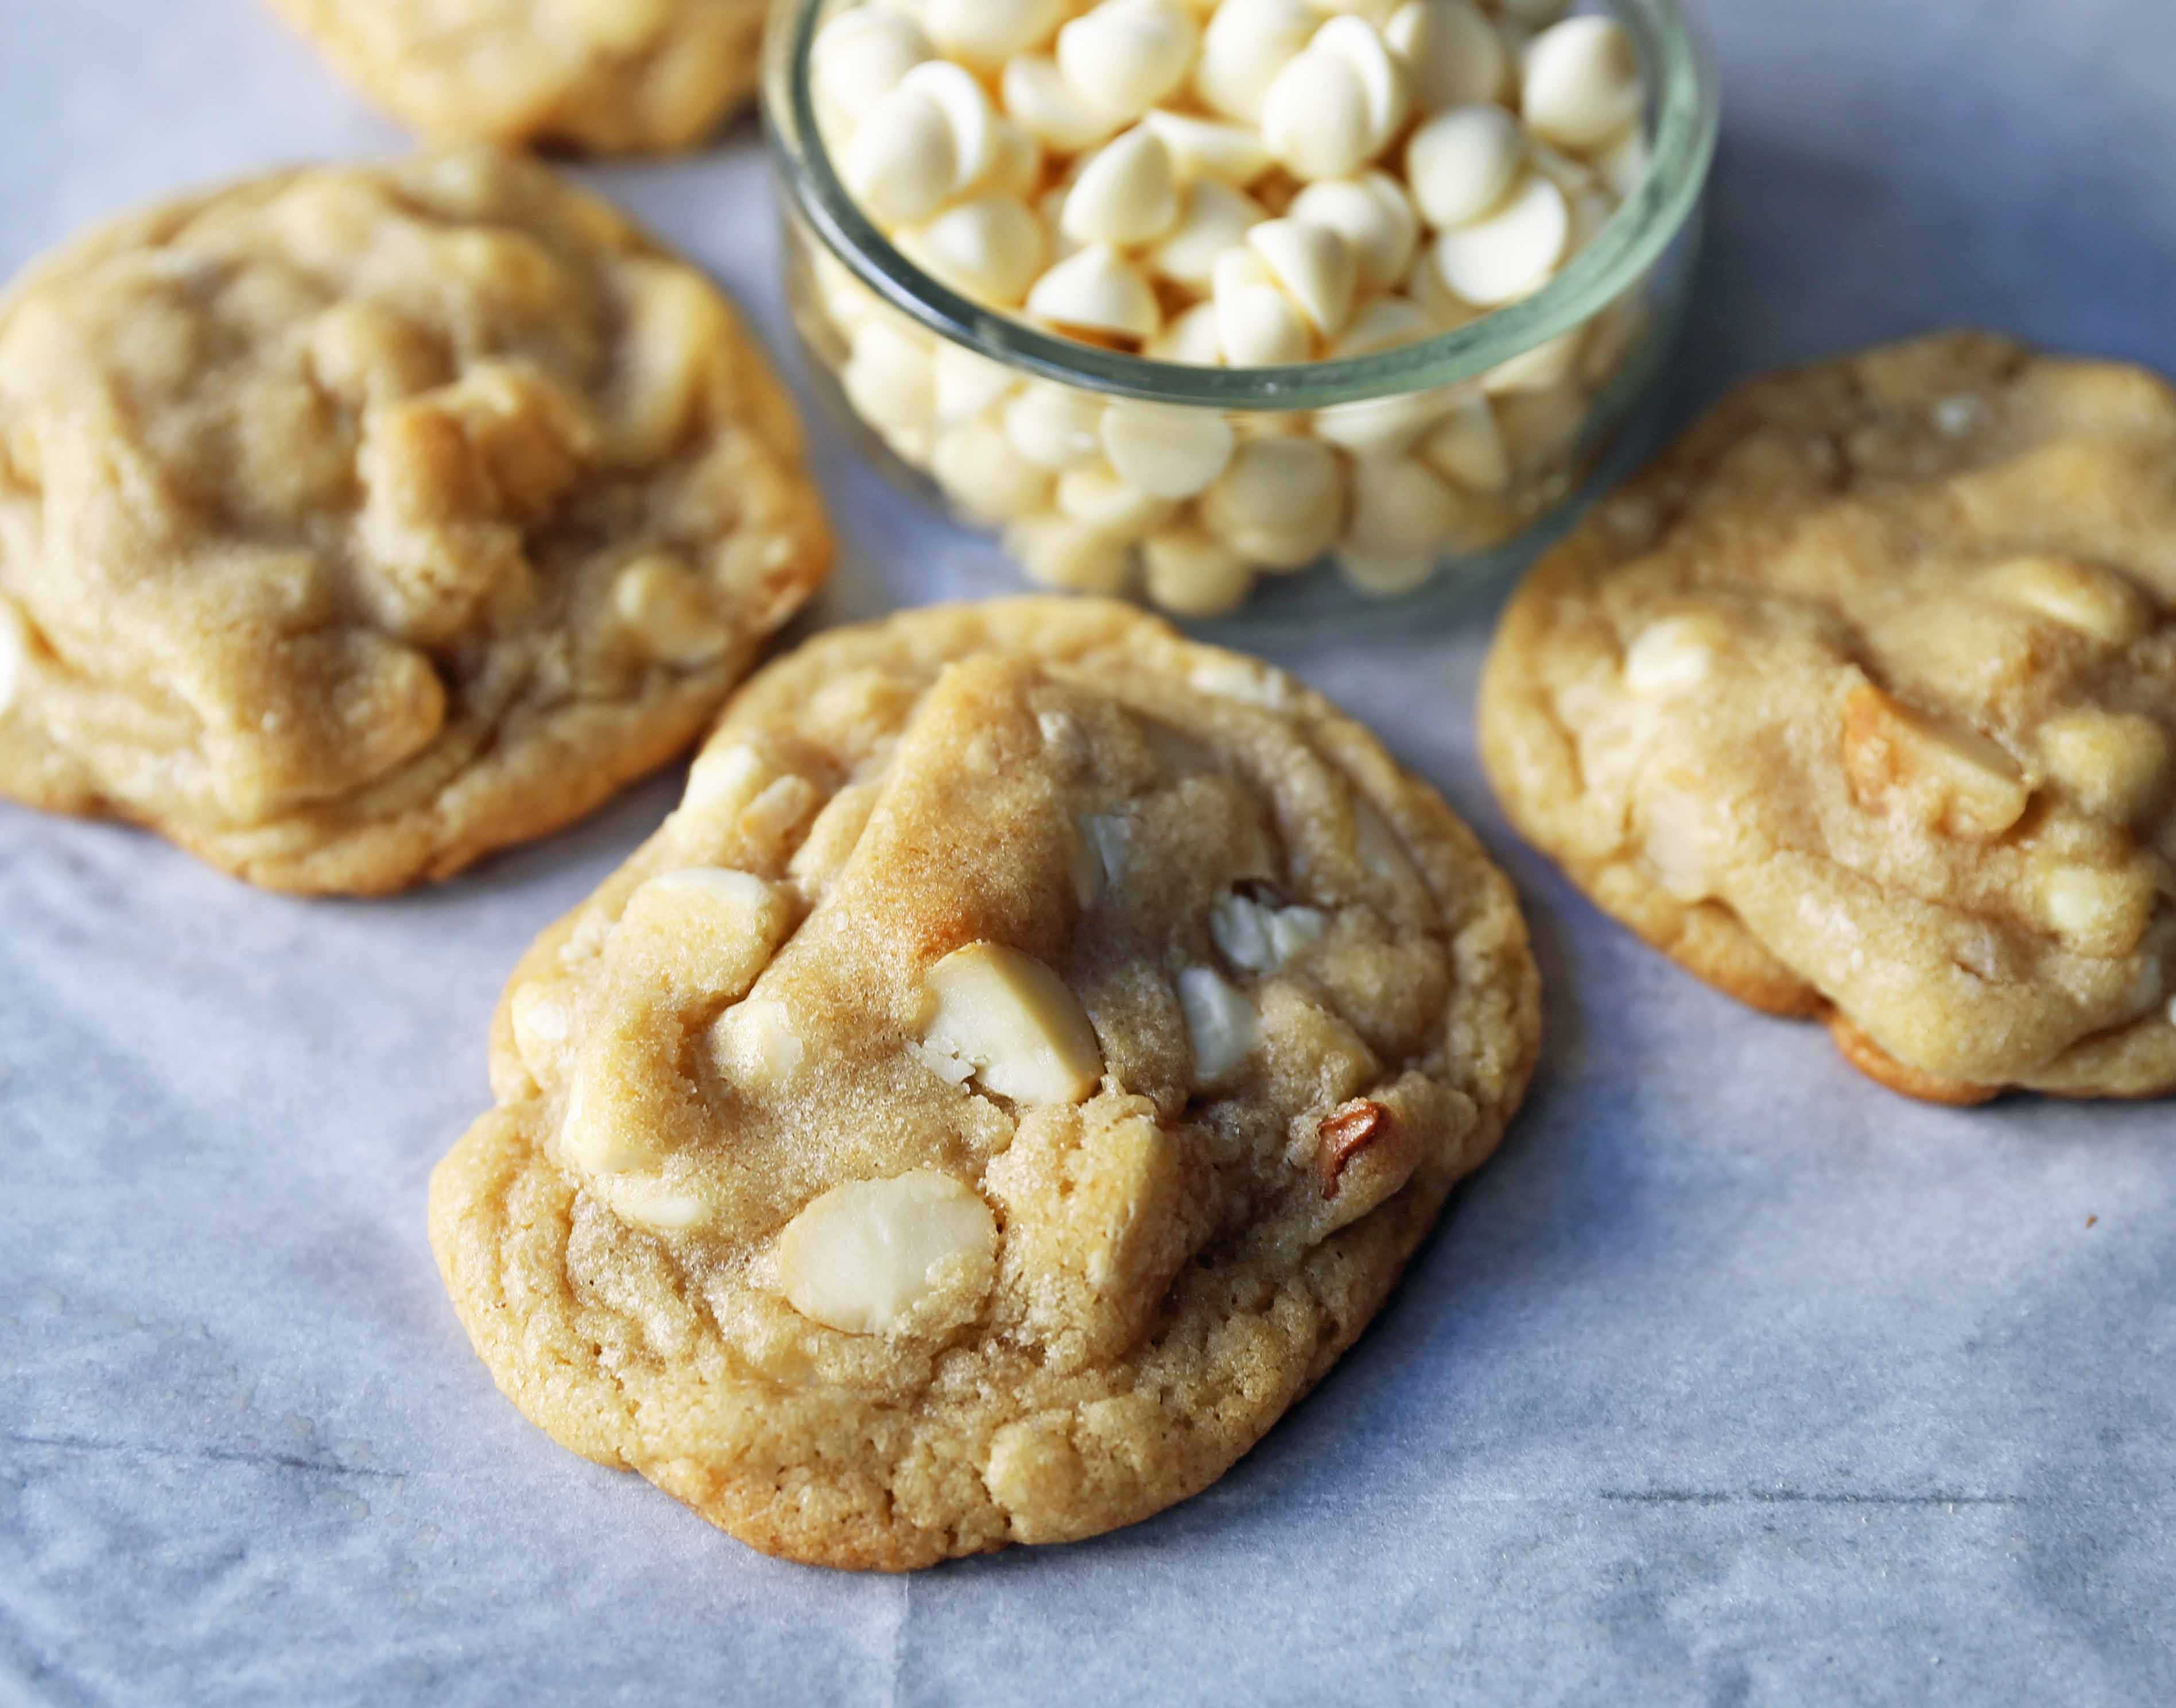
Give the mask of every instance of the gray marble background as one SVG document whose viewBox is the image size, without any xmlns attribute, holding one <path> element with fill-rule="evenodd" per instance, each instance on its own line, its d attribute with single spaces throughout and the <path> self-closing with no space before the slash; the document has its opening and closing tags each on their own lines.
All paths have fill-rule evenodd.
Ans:
<svg viewBox="0 0 2176 1708">
<path fill-rule="evenodd" d="M 1522 884 L 1549 982 L 1549 1052 L 1534 1098 L 1499 1158 L 1457 1200 L 1379 1324 L 1333 1378 L 1210 1493 L 1156 1520 L 1084 1546 L 1015 1553 L 899 1580 L 828 1575 L 757 1558 L 640 1482 L 563 1454 L 496 1396 L 442 1297 L 421 1227 L 428 1167 L 484 1100 L 483 1025 L 500 981 L 534 930 L 586 891 L 667 809 L 675 780 L 642 786 L 581 828 L 441 889 L 391 902 L 302 904 L 246 890 L 138 834 L 0 810 L 0 1697 L 35 1703 L 1078 1702 L 2135 1703 L 2176 1700 L 2176 1107 L 2068 1107 L 2021 1099 L 1963 1114 L 1908 1106 L 1847 1071 L 1819 1032 L 1742 1011 L 1629 942 L 1506 835 L 1474 762 L 1470 705 L 1486 623 L 1472 616 L 1406 633 L 1281 639 L 1269 650 L 1368 720 L 1476 821 Z M 1729 99 L 1706 256 L 1673 405 L 1680 415 L 1754 367 L 1952 321 L 2176 368 L 2176 7 L 2168 0 L 1711 0 Z M 248 0 L 0 0 L 0 269 L 115 208 L 281 160 L 385 152 L 400 143 Z M 589 174 L 714 268 L 784 343 L 759 141 L 746 126 L 697 161 Z M 819 615 L 833 620 L 984 583 L 987 553 L 933 524 L 819 438 L 849 557 Z"/>
</svg>

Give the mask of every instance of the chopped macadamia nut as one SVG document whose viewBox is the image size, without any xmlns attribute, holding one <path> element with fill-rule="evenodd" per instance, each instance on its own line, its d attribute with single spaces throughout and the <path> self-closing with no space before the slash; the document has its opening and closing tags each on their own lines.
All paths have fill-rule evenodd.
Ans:
<svg viewBox="0 0 2176 1708">
<path fill-rule="evenodd" d="M 968 1064 L 984 1088 L 992 1093 L 1022 1103 L 1080 1101 L 1092 1091 L 1102 1072 L 1102 1057 L 1094 1031 L 1078 999 L 1058 976 L 1038 960 L 1003 944 L 981 941 L 952 952 L 930 968 L 925 983 L 933 1007 L 922 1035 L 929 1048 Z"/>
<path fill-rule="evenodd" d="M 989 1209 L 971 1189 L 946 1174 L 924 1168 L 888 1179 L 852 1182 L 832 1188 L 809 1202 L 779 1237 L 778 1267 L 786 1297 L 800 1314 L 840 1332 L 864 1335 L 941 1332 L 971 1318 L 987 1294 L 994 1273 L 997 1230 Z"/>
</svg>

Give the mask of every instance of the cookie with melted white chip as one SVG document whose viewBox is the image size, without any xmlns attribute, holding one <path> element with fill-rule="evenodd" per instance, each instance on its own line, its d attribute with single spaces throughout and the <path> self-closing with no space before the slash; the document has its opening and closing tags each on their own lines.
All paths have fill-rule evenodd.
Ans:
<svg viewBox="0 0 2176 1708">
<path fill-rule="evenodd" d="M 599 152 L 669 151 L 697 146 L 753 91 L 759 78 L 764 0 L 270 0 L 353 82 L 400 118 L 435 139 L 569 147 Z"/>
<path fill-rule="evenodd" d="M 828 566 L 830 545 L 790 400 L 720 293 L 606 205 L 532 163 L 479 148 L 378 168 L 327 167 L 265 177 L 126 219 L 59 251 L 0 299 L 0 793 L 52 810 L 106 813 L 148 824 L 226 870 L 280 889 L 375 892 L 453 872 L 485 852 L 562 825 L 688 744 Z"/>
<path fill-rule="evenodd" d="M 1537 1042 L 1537 981 L 1511 889 L 1437 795 L 1397 769 L 1368 734 L 1288 677 L 1110 602 L 1037 599 L 917 612 L 819 638 L 750 682 L 695 764 L 681 808 L 596 895 L 542 936 L 514 974 L 492 1037 L 495 1107 L 441 1163 L 432 1183 L 430 1235 L 456 1308 L 502 1390 L 561 1443 L 607 1464 L 631 1466 L 754 1547 L 813 1563 L 900 1569 L 1008 1544 L 1075 1539 L 1141 1518 L 1206 1486 L 1251 1445 L 1361 1332 L 1455 1182 L 1488 1156 L 1522 1093 Z"/>
<path fill-rule="evenodd" d="M 1727 401 L 1538 566 L 1509 607 L 1482 684 L 1482 754 L 1511 818 L 1607 910 L 1704 978 L 1770 1012 L 1821 1016 L 1854 1066 L 1912 1096 L 1968 1103 L 2015 1086 L 2070 1096 L 2152 1096 L 2176 1088 L 2176 389 L 2133 367 L 2037 356 L 1999 338 L 1961 334 L 1925 338 L 1758 381 Z"/>
</svg>

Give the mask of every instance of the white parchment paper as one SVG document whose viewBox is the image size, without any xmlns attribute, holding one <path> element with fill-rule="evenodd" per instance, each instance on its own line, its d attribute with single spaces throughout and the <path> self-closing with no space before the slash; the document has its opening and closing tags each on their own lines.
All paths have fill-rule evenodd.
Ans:
<svg viewBox="0 0 2176 1708">
<path fill-rule="evenodd" d="M 1488 613 L 1261 644 L 1368 721 L 1475 821 L 1523 886 L 1550 988 L 1545 1070 L 1502 1156 L 1457 1199 L 1380 1321 L 1331 1379 L 1211 1492 L 1156 1520 L 1086 1545 L 1014 1553 L 898 1580 L 829 1575 L 758 1558 L 643 1484 L 556 1449 L 495 1394 L 443 1301 L 422 1231 L 427 1169 L 484 1101 L 483 1028 L 500 982 L 533 932 L 594 885 L 667 809 L 677 778 L 642 786 L 582 827 L 432 892 L 375 904 L 301 903 L 252 892 L 127 830 L 0 813 L 0 1700 L 63 1704 L 525 1703 L 2169 1702 L 2176 1693 L 2176 1104 L 2085 1108 L 2020 1099 L 1968 1113 L 1910 1106 L 1845 1069 L 1818 1031 L 1753 1016 L 1635 945 L 1507 835 L 1474 762 L 1471 710 Z M 1711 0 L 1730 106 L 1677 418 L 1749 368 L 1952 321 L 2176 367 L 2176 9 L 2165 0 Z M 400 145 L 252 0 L 0 0 L 0 263 L 8 272 L 86 220 L 203 180 Z M 585 173 L 715 270 L 785 347 L 760 144 L 745 124 L 696 160 Z M 818 622 L 993 585 L 989 551 L 892 494 L 819 425 L 819 451 L 848 554 Z"/>
</svg>

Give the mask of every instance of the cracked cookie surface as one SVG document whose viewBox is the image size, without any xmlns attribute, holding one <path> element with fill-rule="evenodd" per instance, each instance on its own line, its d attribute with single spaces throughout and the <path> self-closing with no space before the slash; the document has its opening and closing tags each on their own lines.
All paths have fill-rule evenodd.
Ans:
<svg viewBox="0 0 2176 1708">
<path fill-rule="evenodd" d="M 752 92 L 758 80 L 764 0 L 271 0 L 274 6 L 320 47 L 342 73 L 399 117 L 428 136 L 447 140 L 554 145 L 601 152 L 668 151 L 699 145 Z"/>
<path fill-rule="evenodd" d="M 828 566 L 830 543 L 790 400 L 719 293 L 610 209 L 530 162 L 475 148 L 383 168 L 301 170 L 127 217 L 56 253 L 0 299 L 0 793 L 50 809 L 138 820 L 237 875 L 282 889 L 378 892 L 451 873 L 490 850 L 556 829 L 687 745 Z"/>
<path fill-rule="evenodd" d="M 1725 401 L 1535 568 L 1509 607 L 1483 676 L 1481 744 L 1490 776 L 1512 819 L 1604 908 L 1699 975 L 1762 1009 L 1823 1017 L 1852 1065 L 1912 1096 L 1968 1103 L 2016 1086 L 2070 1096 L 2155 1096 L 2176 1083 L 2176 391 L 2151 373 L 2114 363 L 2046 357 L 1990 335 L 1929 336 L 1754 382 Z"/>
<path fill-rule="evenodd" d="M 431 1186 L 430 1234 L 450 1297 L 506 1395 L 565 1446 L 641 1473 L 754 1547 L 813 1563 L 896 1570 L 1006 1545 L 1075 1539 L 1140 1519 L 1206 1486 L 1245 1451 L 1357 1336 L 1458 1179 L 1488 1156 L 1524 1090 L 1538 1038 L 1537 981 L 1510 887 L 1437 795 L 1397 769 L 1368 734 L 1287 677 L 1107 602 L 1034 599 L 925 610 L 818 638 L 751 681 L 699 758 L 680 808 L 596 895 L 542 935 L 513 976 L 492 1031 L 494 1107 L 440 1163 Z"/>
</svg>

